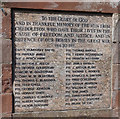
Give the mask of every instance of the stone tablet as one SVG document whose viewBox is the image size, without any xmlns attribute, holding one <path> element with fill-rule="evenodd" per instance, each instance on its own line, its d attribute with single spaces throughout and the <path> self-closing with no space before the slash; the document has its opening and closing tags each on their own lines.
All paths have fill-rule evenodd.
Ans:
<svg viewBox="0 0 120 119">
<path fill-rule="evenodd" d="M 110 14 L 88 13 L 63 12 L 43 11 L 15 11 L 14 28 L 14 51 L 15 55 L 14 59 L 15 63 L 14 68 L 14 94 L 15 112 L 35 111 L 48 110 L 52 110 L 85 109 L 89 108 L 96 109 L 101 109 L 105 108 L 107 109 L 111 107 L 111 71 L 112 53 L 111 49 L 112 33 L 112 19 Z"/>
</svg>

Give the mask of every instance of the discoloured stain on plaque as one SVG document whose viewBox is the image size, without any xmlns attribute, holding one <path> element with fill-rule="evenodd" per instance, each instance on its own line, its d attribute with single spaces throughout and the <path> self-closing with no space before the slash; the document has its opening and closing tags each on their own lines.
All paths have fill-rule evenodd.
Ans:
<svg viewBox="0 0 120 119">
<path fill-rule="evenodd" d="M 14 11 L 15 18 L 14 23 L 15 27 L 14 44 L 15 58 L 14 71 L 14 86 L 15 108 L 15 112 L 33 111 L 48 110 L 57 110 L 78 109 L 82 109 L 91 108 L 93 109 L 110 108 L 111 106 L 110 102 L 111 98 L 111 58 L 112 54 L 111 52 L 112 24 L 111 15 L 107 14 L 94 14 L 63 12 L 57 12 L 35 11 L 31 12 L 23 11 Z"/>
</svg>

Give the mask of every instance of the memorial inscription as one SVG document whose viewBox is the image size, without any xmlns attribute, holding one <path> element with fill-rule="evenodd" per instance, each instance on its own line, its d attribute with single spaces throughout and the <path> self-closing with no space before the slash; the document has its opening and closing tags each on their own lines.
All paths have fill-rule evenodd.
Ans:
<svg viewBox="0 0 120 119">
<path fill-rule="evenodd" d="M 97 109 L 104 108 L 110 108 L 111 90 L 111 60 L 112 54 L 111 50 L 112 32 L 112 20 L 111 15 L 107 14 L 98 14 L 62 12 L 40 11 L 34 11 L 30 12 L 24 11 L 14 11 L 15 18 L 14 22 L 15 26 L 14 44 L 15 58 L 15 63 L 14 67 L 15 73 L 14 86 L 15 108 L 15 112 L 33 111 L 48 110 L 55 110 L 78 109 L 93 108 Z"/>
</svg>

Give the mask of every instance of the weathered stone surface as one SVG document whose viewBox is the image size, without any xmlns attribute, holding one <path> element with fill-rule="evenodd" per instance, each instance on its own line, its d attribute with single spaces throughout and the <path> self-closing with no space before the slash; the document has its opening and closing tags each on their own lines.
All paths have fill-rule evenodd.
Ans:
<svg viewBox="0 0 120 119">
<path fill-rule="evenodd" d="M 3 39 L 2 42 L 2 63 L 7 63 L 11 64 L 12 62 L 12 40 L 8 39 Z"/>
<path fill-rule="evenodd" d="M 83 109 L 81 110 L 73 110 L 57 111 L 43 111 L 39 112 L 23 113 L 15 113 L 14 112 L 13 117 L 70 117 L 68 118 L 73 117 L 73 118 L 74 119 L 74 117 L 80 117 L 78 118 L 82 117 L 80 118 L 87 117 L 85 118 L 89 117 L 87 118 L 93 117 L 97 117 L 95 118 L 99 117 L 103 118 L 105 117 L 109 117 L 107 118 L 112 117 L 118 117 L 118 114 L 116 109 L 116 114 L 114 111 L 114 115 L 111 109 L 105 110 L 106 109 L 101 110 L 97 110 L 91 109 L 92 110 L 88 109 Z"/>
<path fill-rule="evenodd" d="M 11 37 L 11 9 L 7 8 L 4 8 L 5 14 L 2 14 L 2 32 L 3 38 L 10 39 Z"/>
<path fill-rule="evenodd" d="M 119 64 L 120 62 L 120 53 L 119 55 L 120 49 L 120 44 L 116 43 L 114 43 L 112 44 L 112 48 L 113 56 L 112 54 L 113 58 L 113 62 L 111 63 L 115 64 Z"/>
<path fill-rule="evenodd" d="M 2 39 L 0 37 L 0 63 L 2 63 Z"/>
<path fill-rule="evenodd" d="M 114 91 L 115 90 L 119 90 L 120 88 L 120 72 L 119 74 L 120 69 L 120 65 L 118 64 L 114 64 L 112 70 L 113 74 L 112 75 L 113 82 L 112 80 L 112 90 Z"/>
<path fill-rule="evenodd" d="M 112 105 L 113 109 L 120 109 L 120 90 L 114 90 L 112 95 L 113 97 L 112 96 L 112 101 L 113 107 Z"/>
<path fill-rule="evenodd" d="M 0 78 L 2 75 L 2 64 L 0 64 Z"/>
<path fill-rule="evenodd" d="M 118 119 L 119 119 L 119 110 L 117 109 L 113 109 L 112 112 L 112 117 L 116 118 L 115 117 Z"/>
<path fill-rule="evenodd" d="M 120 36 L 119 38 L 120 34 L 119 35 L 120 31 L 120 16 L 117 12 L 116 14 L 113 14 L 112 19 L 113 24 L 112 22 L 112 24 L 113 28 L 112 26 L 113 31 L 112 29 L 113 34 L 113 38 L 112 41 L 118 43 L 120 42 Z"/>
<path fill-rule="evenodd" d="M 0 64 L 0 95 L 2 92 L 2 64 Z"/>
<path fill-rule="evenodd" d="M 11 93 L 12 91 L 12 68 L 11 64 L 3 64 L 2 67 L 2 92 L 5 93 Z"/>
<path fill-rule="evenodd" d="M 12 113 L 3 113 L 2 116 L 3 119 L 6 118 L 11 119 L 12 117 Z"/>
<path fill-rule="evenodd" d="M 112 19 L 112 23 L 113 21 L 112 26 L 113 26 L 112 29 L 112 35 L 113 33 L 112 40 L 113 44 L 112 48 L 113 54 L 113 64 L 117 64 L 120 63 L 120 53 L 119 55 L 120 49 L 120 15 L 118 14 L 113 14 Z"/>
<path fill-rule="evenodd" d="M 0 117 L 1 117 L 2 111 L 2 96 L 1 95 L 2 95 L 0 91 Z"/>
<path fill-rule="evenodd" d="M 104 108 L 108 109 L 111 108 L 111 62 L 112 54 L 111 50 L 112 42 L 112 19 L 111 15 L 101 14 L 81 14 L 53 12 L 29 12 L 25 11 L 21 12 L 17 11 L 15 13 L 15 27 L 14 48 L 15 56 L 14 58 L 15 62 L 14 66 L 15 70 L 14 91 L 15 101 L 15 112 L 33 111 L 48 110 L 54 110 L 77 109 L 85 109 L 89 108 L 100 109 Z"/>
<path fill-rule="evenodd" d="M 0 77 L 0 95 L 2 92 L 2 81 Z"/>
<path fill-rule="evenodd" d="M 2 113 L 12 113 L 12 95 L 10 94 L 2 94 Z"/>
<path fill-rule="evenodd" d="M 100 1 L 96 2 L 83 2 L 85 1 L 75 2 L 76 1 L 72 2 L 66 2 L 60 1 L 62 2 L 18 2 L 20 3 L 16 2 L 15 3 L 9 2 L 4 2 L 4 7 L 11 8 L 22 8 L 26 9 L 24 8 L 33 9 L 37 9 L 58 10 L 73 11 L 91 12 L 95 12 L 110 13 L 117 13 L 119 12 L 120 14 L 119 6 L 118 2 L 98 2 Z"/>
</svg>

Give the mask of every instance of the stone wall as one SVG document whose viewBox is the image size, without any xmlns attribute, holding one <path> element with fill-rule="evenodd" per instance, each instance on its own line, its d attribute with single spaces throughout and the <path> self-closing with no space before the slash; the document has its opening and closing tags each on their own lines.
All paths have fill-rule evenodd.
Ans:
<svg viewBox="0 0 120 119">
<path fill-rule="evenodd" d="M 59 117 L 57 116 L 64 117 L 75 117 L 83 116 L 100 117 L 117 117 L 119 116 L 120 108 L 120 73 L 119 75 L 120 67 L 120 58 L 119 54 L 120 44 L 120 39 L 118 34 L 120 34 L 120 20 L 119 9 L 118 3 L 67 3 L 26 3 L 11 3 L 7 3 L 7 2 L 2 4 L 2 6 L 6 14 L 4 14 L 0 9 L 0 102 L 0 115 L 2 115 L 2 117 L 9 117 L 13 116 L 18 117 L 49 117 Z M 54 10 L 76 11 L 89 12 L 113 13 L 112 17 L 113 23 L 113 32 L 112 36 L 114 37 L 112 38 L 113 42 L 112 45 L 113 49 L 112 53 L 113 51 L 112 71 L 112 96 L 111 101 L 112 105 L 112 109 L 108 109 L 96 110 L 92 109 L 80 110 L 50 111 L 45 111 L 29 113 L 14 113 L 14 104 L 12 88 L 12 25 L 11 12 L 13 8 L 35 9 Z"/>
<path fill-rule="evenodd" d="M 7 8 L 4 8 L 5 13 L 1 11 L 0 10 L 1 15 L 0 20 L 1 20 L 0 23 L 0 68 L 1 66 L 0 70 L 0 74 L 1 82 L 0 80 L 1 86 L 0 94 L 1 102 L 1 110 L 0 110 L 3 118 L 4 117 L 10 117 L 12 113 L 12 48 L 11 31 L 11 9 Z"/>
</svg>

